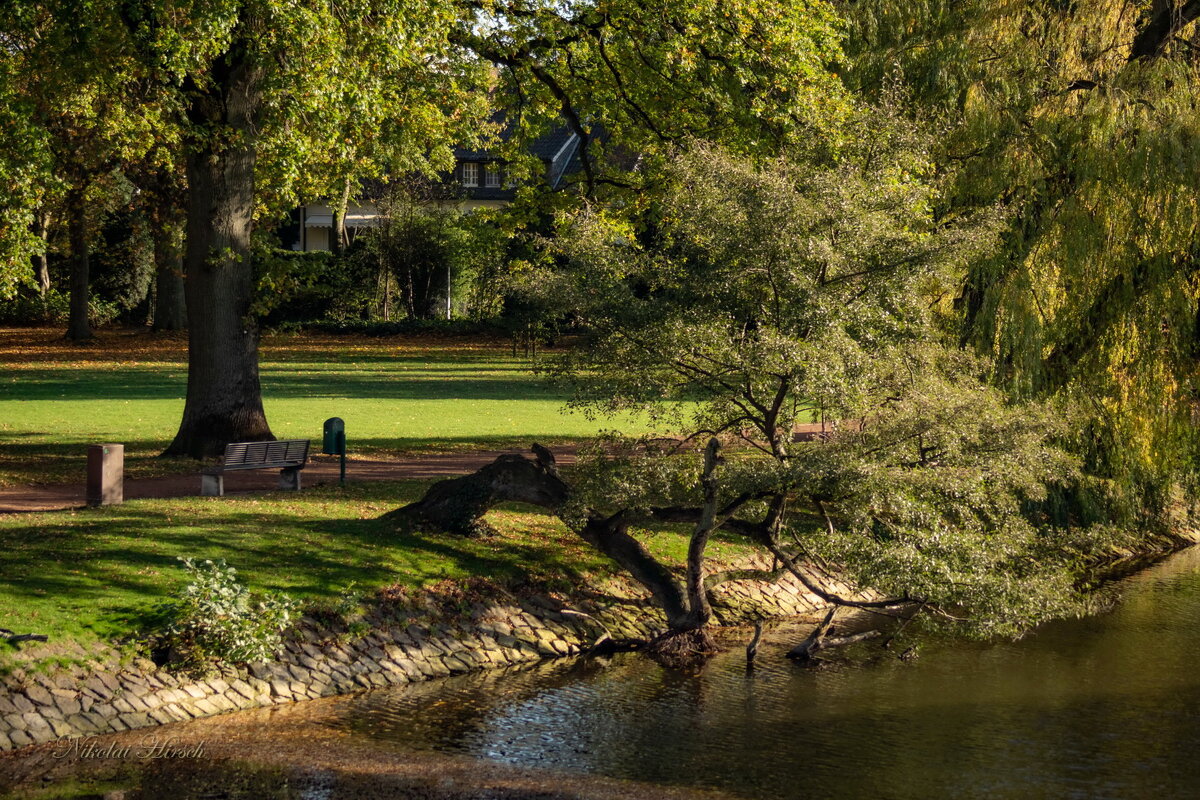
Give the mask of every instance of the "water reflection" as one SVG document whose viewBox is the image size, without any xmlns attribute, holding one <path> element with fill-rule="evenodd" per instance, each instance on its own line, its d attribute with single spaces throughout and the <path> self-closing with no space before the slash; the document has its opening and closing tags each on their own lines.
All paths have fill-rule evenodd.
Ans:
<svg viewBox="0 0 1200 800">
<path fill-rule="evenodd" d="M 636 780 L 717 788 L 746 796 L 809 797 L 1200 797 L 1200 766 L 1193 755 L 1200 742 L 1200 602 L 1200 551 L 1184 553 L 1123 583 L 1124 599 L 1108 614 L 1046 626 L 1021 642 L 990 645 L 932 642 L 916 662 L 872 658 L 866 665 L 813 672 L 768 656 L 752 676 L 745 673 L 742 654 L 734 649 L 692 675 L 664 670 L 634 655 L 618 657 L 607 667 L 555 666 L 502 676 L 465 676 L 428 685 L 363 694 L 337 724 L 362 736 L 412 747 L 457 752 L 511 764 L 581 771 Z"/>
</svg>

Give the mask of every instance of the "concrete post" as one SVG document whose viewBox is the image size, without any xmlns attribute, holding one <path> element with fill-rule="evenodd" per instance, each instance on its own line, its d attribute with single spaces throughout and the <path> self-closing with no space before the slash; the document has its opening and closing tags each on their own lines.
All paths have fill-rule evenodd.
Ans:
<svg viewBox="0 0 1200 800">
<path fill-rule="evenodd" d="M 123 463 L 124 449 L 123 444 L 103 444 L 88 446 L 87 471 L 87 505 L 92 506 L 119 504 L 123 502 Z"/>
</svg>

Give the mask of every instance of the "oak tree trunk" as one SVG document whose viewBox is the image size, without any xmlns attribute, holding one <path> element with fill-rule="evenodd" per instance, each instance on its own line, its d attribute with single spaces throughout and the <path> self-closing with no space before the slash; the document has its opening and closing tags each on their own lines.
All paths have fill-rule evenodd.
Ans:
<svg viewBox="0 0 1200 800">
<path fill-rule="evenodd" d="M 256 148 L 253 142 L 255 123 L 261 107 L 261 70 L 249 61 L 244 43 L 235 42 L 212 68 L 213 84 L 196 91 L 189 113 L 193 123 L 219 135 L 205 136 L 187 158 L 188 195 L 185 261 L 186 300 L 189 328 L 189 365 L 186 401 L 180 429 L 165 454 L 201 458 L 219 455 L 229 442 L 273 439 L 262 405 L 258 363 L 258 327 L 250 311 L 253 298 L 253 269 L 250 258 Z"/>
<path fill-rule="evenodd" d="M 76 342 L 93 338 L 88 318 L 90 282 L 90 269 L 88 243 L 87 209 L 83 189 L 79 188 L 71 191 L 67 197 L 68 231 L 71 252 L 70 260 L 69 311 L 67 338 Z"/>
</svg>

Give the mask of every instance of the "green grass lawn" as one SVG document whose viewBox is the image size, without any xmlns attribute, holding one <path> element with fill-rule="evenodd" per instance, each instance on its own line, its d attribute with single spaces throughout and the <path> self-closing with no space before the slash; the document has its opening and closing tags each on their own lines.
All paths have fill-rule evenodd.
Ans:
<svg viewBox="0 0 1200 800">
<path fill-rule="evenodd" d="M 0 660 L 72 658 L 104 650 L 101 644 L 140 628 L 148 611 L 188 580 L 178 557 L 227 560 L 253 589 L 283 591 L 308 602 L 335 598 L 351 583 L 364 592 L 395 584 L 412 587 L 473 576 L 570 588 L 613 568 L 548 515 L 518 510 L 493 512 L 498 535 L 471 540 L 428 534 L 398 535 L 378 516 L 420 495 L 423 483 L 370 483 L 250 496 L 134 501 L 108 508 L 0 516 L 0 628 L 51 635 L 52 644 L 23 651 L 0 650 Z M 294 335 L 278 335 L 263 340 L 261 370 L 266 412 L 277 437 L 319 439 L 324 418 L 344 417 L 352 455 L 375 457 L 578 441 L 605 429 L 644 430 L 632 419 L 590 420 L 562 409 L 566 398 L 531 373 L 529 362 L 512 358 L 504 343 Z M 154 458 L 170 442 L 181 414 L 186 383 L 186 338 L 109 330 L 85 346 L 64 342 L 58 330 L 0 329 L 0 485 L 83 480 L 86 444 L 124 442 L 128 476 L 197 470 L 194 460 Z M 650 548 L 681 563 L 687 542 L 671 532 L 652 534 Z M 716 559 L 734 552 L 732 544 L 717 541 L 712 548 Z"/>
<path fill-rule="evenodd" d="M 187 583 L 180 556 L 226 560 L 252 589 L 284 591 L 301 600 L 333 599 L 353 582 L 363 592 L 397 584 L 410 587 L 473 576 L 565 589 L 587 583 L 588 577 L 612 573 L 615 568 L 548 514 L 515 508 L 491 512 L 488 519 L 499 532 L 473 539 L 424 533 L 397 534 L 389 523 L 378 520 L 382 514 L 419 496 L 426 484 L 379 482 L 337 487 L 321 487 L 300 493 L 275 492 L 252 496 L 135 501 L 97 509 L 0 516 L 0 628 L 50 634 L 53 646 L 32 651 L 58 657 L 98 651 L 100 644 L 139 628 L 148 609 Z M 651 551 L 680 565 L 686 559 L 686 536 L 662 530 L 644 538 Z M 746 547 L 718 537 L 709 548 L 715 564 L 748 553 Z M 16 658 L 16 653 L 0 651 L 0 665 Z"/>
<path fill-rule="evenodd" d="M 469 449 L 526 446 L 534 440 L 550 444 L 587 438 L 606 428 L 638 432 L 646 427 L 631 418 L 593 420 L 563 409 L 566 398 L 531 373 L 529 361 L 512 358 L 505 343 L 466 343 L 388 338 L 277 335 L 264 338 L 261 374 L 266 412 L 274 433 L 281 438 L 320 438 L 323 420 L 334 415 L 344 418 L 351 455 L 378 457 Z M 139 332 L 102 332 L 94 344 L 80 345 L 64 342 L 58 330 L 0 329 L 0 485 L 83 480 L 85 447 L 89 443 L 114 442 L 126 444 L 126 474 L 133 477 L 194 470 L 194 462 L 153 458 L 171 441 L 181 416 L 186 383 L 186 340 L 182 337 L 161 337 Z"/>
</svg>

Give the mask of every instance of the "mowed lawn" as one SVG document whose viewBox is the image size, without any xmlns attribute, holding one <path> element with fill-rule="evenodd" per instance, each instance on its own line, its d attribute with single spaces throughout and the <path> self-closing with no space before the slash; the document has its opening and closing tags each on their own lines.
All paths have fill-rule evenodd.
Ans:
<svg viewBox="0 0 1200 800">
<path fill-rule="evenodd" d="M 334 598 L 353 583 L 361 593 L 392 584 L 418 586 L 441 580 L 484 574 L 502 581 L 525 575 L 561 576 L 569 582 L 598 561 L 575 544 L 553 518 L 533 513 L 494 513 L 501 535 L 484 540 L 413 533 L 400 536 L 378 516 L 419 496 L 421 484 L 382 482 L 248 496 L 133 501 L 106 508 L 0 516 L 0 628 L 50 634 L 52 644 L 77 643 L 68 653 L 90 652 L 96 642 L 138 630 L 140 617 L 187 582 L 186 572 L 177 558 L 223 559 L 238 569 L 242 580 L 257 591 L 283 591 L 307 601 Z"/>
<path fill-rule="evenodd" d="M 528 360 L 512 358 L 506 343 L 291 334 L 267 336 L 262 345 L 261 372 L 265 409 L 274 434 L 282 438 L 311 438 L 319 445 L 323 420 L 334 415 L 344 418 L 351 456 L 385 458 L 453 450 L 527 446 L 531 442 L 557 443 L 588 438 L 603 430 L 641 431 L 646 426 L 629 417 L 594 420 L 563 409 L 566 397 L 532 374 Z M 194 462 L 154 458 L 172 439 L 181 416 L 186 386 L 186 338 L 155 336 L 139 331 L 102 331 L 94 343 L 79 345 L 63 341 L 58 329 L 0 329 L 0 485 L 83 480 L 85 447 L 92 443 L 113 442 L 126 444 L 127 475 L 134 477 L 194 469 Z"/>
<path fill-rule="evenodd" d="M 551 516 L 536 509 L 514 506 L 491 512 L 487 518 L 497 533 L 471 538 L 435 533 L 399 532 L 381 515 L 420 496 L 427 484 L 416 482 L 371 482 L 344 487 L 324 486 L 298 493 L 282 492 L 214 498 L 198 497 L 132 501 L 118 506 L 70 511 L 0 515 L 0 628 L 49 634 L 49 645 L 23 646 L 23 655 L 0 643 L 0 671 L 20 660 L 79 660 L 108 651 L 102 644 L 122 639 L 143 628 L 149 609 L 187 584 L 187 574 L 177 557 L 224 559 L 239 570 L 239 578 L 256 591 L 282 591 L 304 602 L 333 600 L 353 584 L 354 592 L 369 596 L 381 586 L 417 587 L 480 576 L 508 586 L 525 585 L 568 591 L 615 572 L 615 567 Z M 680 565 L 686 559 L 687 539 L 681 532 L 644 532 L 643 539 L 654 554 Z M 714 564 L 728 563 L 750 552 L 745 545 L 718 535 L 708 549 Z"/>
<path fill-rule="evenodd" d="M 499 533 L 475 539 L 424 533 L 399 534 L 379 516 L 421 495 L 427 483 L 384 482 L 239 496 L 132 501 L 115 507 L 0 516 L 0 628 L 49 634 L 49 645 L 0 646 L 0 671 L 20 662 L 77 659 L 108 650 L 100 645 L 141 630 L 150 609 L 187 583 L 179 557 L 227 560 L 253 589 L 282 591 L 309 602 L 334 599 L 352 583 L 363 594 L 396 584 L 411 587 L 481 575 L 502 582 L 568 588 L 590 583 L 613 568 L 550 516 L 529 508 L 509 508 L 489 515 Z M 284 335 L 266 337 L 262 349 L 262 379 L 267 416 L 277 437 L 319 439 L 324 418 L 344 417 L 352 455 L 392 459 L 414 454 L 580 441 L 604 429 L 641 430 L 632 419 L 593 420 L 563 410 L 565 399 L 532 374 L 528 361 L 513 358 L 503 342 Z M 84 480 L 85 447 L 91 443 L 118 442 L 126 444 L 126 472 L 133 476 L 197 470 L 194 460 L 156 458 L 174 434 L 182 410 L 186 379 L 186 337 L 108 330 L 86 346 L 65 342 L 58 330 L 0 329 L 0 485 Z M 681 564 L 687 551 L 685 538 L 668 530 L 648 535 L 651 549 Z M 717 560 L 740 553 L 735 544 L 717 540 L 710 551 Z"/>
</svg>

